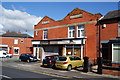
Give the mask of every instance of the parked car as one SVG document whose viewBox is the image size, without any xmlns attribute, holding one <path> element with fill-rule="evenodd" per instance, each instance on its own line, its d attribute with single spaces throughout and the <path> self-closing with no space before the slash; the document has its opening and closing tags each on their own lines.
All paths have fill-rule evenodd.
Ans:
<svg viewBox="0 0 120 80">
<path fill-rule="evenodd" d="M 1 50 L 0 53 L 0 57 L 4 58 L 9 57 L 11 58 L 12 56 L 12 54 L 8 54 L 7 51 L 3 50 Z"/>
<path fill-rule="evenodd" d="M 69 71 L 73 68 L 75 68 L 79 67 L 83 65 L 84 60 L 79 57 L 75 56 L 59 56 L 57 60 L 56 61 L 55 66 L 56 68 L 65 69 Z"/>
<path fill-rule="evenodd" d="M 58 56 L 59 55 L 53 55 L 49 56 L 46 56 L 43 60 L 42 65 L 48 67 L 54 67 L 55 65 L 56 60 Z"/>
<path fill-rule="evenodd" d="M 25 54 L 21 54 L 19 57 L 20 62 L 21 61 L 32 62 L 36 62 L 37 60 L 37 58 L 33 56 L 31 55 L 33 54 L 26 53 Z"/>
</svg>

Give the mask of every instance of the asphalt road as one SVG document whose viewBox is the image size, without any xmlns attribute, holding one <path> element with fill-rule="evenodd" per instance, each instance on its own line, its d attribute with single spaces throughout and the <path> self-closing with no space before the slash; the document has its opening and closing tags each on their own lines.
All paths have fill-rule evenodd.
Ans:
<svg viewBox="0 0 120 80">
<path fill-rule="evenodd" d="M 10 79 L 14 80 L 12 79 L 17 80 L 15 79 L 22 80 L 37 80 L 35 79 L 40 80 L 62 80 L 63 78 L 53 76 L 42 74 L 32 72 L 28 71 L 26 71 L 18 69 L 8 67 L 4 67 L 3 65 L 2 70 L 2 74 L 0 74 L 0 77 L 1 75 L 3 79 L 2 80 Z M 0 68 L 1 68 L 1 67 L 0 66 Z"/>
</svg>

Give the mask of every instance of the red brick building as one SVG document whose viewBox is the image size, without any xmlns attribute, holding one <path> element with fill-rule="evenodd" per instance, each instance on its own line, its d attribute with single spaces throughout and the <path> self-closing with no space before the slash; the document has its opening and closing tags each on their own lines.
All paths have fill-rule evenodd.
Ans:
<svg viewBox="0 0 120 80">
<path fill-rule="evenodd" d="M 0 49 L 2 49 L 8 51 L 9 54 L 13 54 L 13 56 L 19 56 L 20 54 L 27 53 L 32 53 L 32 44 L 31 40 L 32 40 L 34 39 L 30 36 L 26 34 L 23 34 L 19 32 L 20 33 L 12 32 L 7 32 L 4 34 L 0 35 Z"/>
<path fill-rule="evenodd" d="M 40 59 L 44 59 L 42 58 L 46 55 L 51 55 L 55 54 L 62 55 L 76 55 L 81 57 L 82 59 L 85 55 L 86 56 L 90 57 L 90 59 L 96 59 L 97 55 L 97 35 L 96 37 L 97 29 L 97 25 L 96 27 L 97 19 L 99 19 L 101 16 L 101 14 L 93 14 L 86 11 L 82 10 L 78 8 L 76 8 L 72 11 L 65 17 L 61 20 L 57 21 L 54 20 L 49 17 L 45 16 L 38 24 L 34 26 L 34 40 L 32 41 L 33 47 L 33 52 L 34 56 L 36 56 Z"/>
<path fill-rule="evenodd" d="M 120 10 L 114 10 L 116 11 L 111 11 L 106 14 L 99 22 L 101 29 L 100 34 L 101 32 L 101 37 L 102 51 L 102 55 L 104 60 L 104 64 L 105 63 L 109 65 L 111 65 L 111 63 L 114 64 L 120 64 Z"/>
</svg>

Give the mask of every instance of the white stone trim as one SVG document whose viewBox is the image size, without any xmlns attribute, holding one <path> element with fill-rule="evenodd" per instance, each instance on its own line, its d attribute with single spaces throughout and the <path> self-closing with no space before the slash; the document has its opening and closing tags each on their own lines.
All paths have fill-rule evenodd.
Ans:
<svg viewBox="0 0 120 80">
<path fill-rule="evenodd" d="M 86 22 L 83 22 L 71 24 L 62 25 L 58 26 L 54 26 L 45 28 L 35 29 L 33 30 L 36 31 L 42 30 L 51 29 L 57 28 L 66 27 L 73 26 L 85 24 L 97 23 L 97 21 L 90 21 Z"/>
</svg>

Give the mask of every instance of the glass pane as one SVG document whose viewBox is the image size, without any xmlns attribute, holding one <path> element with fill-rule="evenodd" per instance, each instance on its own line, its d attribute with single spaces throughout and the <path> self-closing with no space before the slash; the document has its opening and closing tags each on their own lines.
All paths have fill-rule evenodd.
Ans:
<svg viewBox="0 0 120 80">
<path fill-rule="evenodd" d="M 78 30 L 78 37 L 80 37 L 80 30 Z"/>
<path fill-rule="evenodd" d="M 71 37 L 71 31 L 69 31 L 69 37 Z"/>
<path fill-rule="evenodd" d="M 78 29 L 84 29 L 84 25 L 78 25 Z"/>
<path fill-rule="evenodd" d="M 84 30 L 81 30 L 81 36 L 84 36 Z"/>
<path fill-rule="evenodd" d="M 47 39 L 48 37 L 48 30 L 44 30 L 44 39 Z"/>
<path fill-rule="evenodd" d="M 119 47 L 120 49 L 120 44 L 114 44 L 114 47 Z"/>
<path fill-rule="evenodd" d="M 113 62 L 120 62 L 120 49 L 114 49 L 113 52 Z"/>
<path fill-rule="evenodd" d="M 69 29 L 70 30 L 74 30 L 76 28 L 74 26 L 70 26 Z"/>
<path fill-rule="evenodd" d="M 72 37 L 74 37 L 74 33 L 75 33 L 73 30 Z"/>
</svg>

